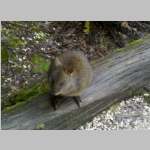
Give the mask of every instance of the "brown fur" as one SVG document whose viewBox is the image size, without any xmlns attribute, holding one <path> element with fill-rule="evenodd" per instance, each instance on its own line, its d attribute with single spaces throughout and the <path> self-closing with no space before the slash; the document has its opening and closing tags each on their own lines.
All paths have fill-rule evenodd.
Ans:
<svg viewBox="0 0 150 150">
<path fill-rule="evenodd" d="M 82 52 L 78 51 L 69 51 L 71 52 L 66 52 L 63 54 L 57 57 L 54 63 L 50 66 L 49 75 L 49 80 L 51 87 L 52 85 L 52 90 L 51 90 L 54 95 L 56 94 L 60 95 L 69 96 L 79 96 L 84 89 L 88 87 L 92 80 L 92 69 L 87 59 Z M 51 84 L 52 83 L 54 84 Z"/>
</svg>

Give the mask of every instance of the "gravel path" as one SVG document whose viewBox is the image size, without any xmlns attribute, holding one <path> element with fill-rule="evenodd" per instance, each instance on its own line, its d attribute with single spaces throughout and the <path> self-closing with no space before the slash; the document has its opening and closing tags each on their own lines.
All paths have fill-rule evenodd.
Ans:
<svg viewBox="0 0 150 150">
<path fill-rule="evenodd" d="M 125 101 L 120 102 L 120 103 L 113 106 L 108 110 L 104 111 L 99 115 L 94 118 L 91 122 L 87 123 L 79 128 L 81 130 L 111 130 L 130 129 L 150 129 L 150 104 L 146 103 L 143 96 L 139 96 L 141 97 L 136 97 L 129 99 Z"/>
</svg>

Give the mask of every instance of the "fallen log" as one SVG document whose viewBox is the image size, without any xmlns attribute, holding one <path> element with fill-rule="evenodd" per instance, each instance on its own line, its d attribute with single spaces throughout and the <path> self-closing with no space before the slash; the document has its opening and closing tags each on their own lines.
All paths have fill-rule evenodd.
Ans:
<svg viewBox="0 0 150 150">
<path fill-rule="evenodd" d="M 72 100 L 68 99 L 61 99 L 59 103 L 60 103 L 59 107 L 55 112 L 51 107 L 49 102 L 49 98 L 48 94 L 35 98 L 27 103 L 7 112 L 3 111 L 1 116 L 2 120 L 1 125 L 2 129 L 76 129 L 83 124 L 91 119 L 103 110 L 107 108 L 114 103 L 130 95 L 131 89 L 138 89 L 147 85 L 150 81 L 150 38 L 146 38 L 143 42 L 135 46 L 127 47 L 118 51 L 114 53 L 102 60 L 98 60 L 93 63 L 94 73 L 94 78 L 91 86 L 82 93 L 81 98 L 82 99 L 81 108 L 78 108 Z"/>
</svg>

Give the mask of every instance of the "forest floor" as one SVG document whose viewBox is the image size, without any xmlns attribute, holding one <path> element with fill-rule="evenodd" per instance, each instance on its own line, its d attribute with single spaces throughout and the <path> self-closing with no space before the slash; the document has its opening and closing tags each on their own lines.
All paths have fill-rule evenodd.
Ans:
<svg viewBox="0 0 150 150">
<path fill-rule="evenodd" d="M 118 48 L 124 47 L 128 43 L 141 38 L 146 34 L 150 33 L 150 22 L 86 22 L 2 22 L 1 39 L 2 58 L 1 69 L 2 108 L 2 109 L 6 106 L 14 105 L 16 103 L 12 100 L 9 99 L 13 94 L 18 92 L 21 88 L 29 87 L 35 83 L 40 79 L 43 74 L 43 72 L 47 71 L 49 60 L 64 51 L 73 50 L 79 50 L 83 51 L 90 61 L 99 58 L 104 57 Z"/>
</svg>

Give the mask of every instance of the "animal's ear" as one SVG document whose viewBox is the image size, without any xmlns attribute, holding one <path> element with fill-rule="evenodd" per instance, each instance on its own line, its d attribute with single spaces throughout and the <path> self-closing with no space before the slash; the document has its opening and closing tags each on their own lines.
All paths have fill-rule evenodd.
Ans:
<svg viewBox="0 0 150 150">
<path fill-rule="evenodd" d="M 55 60 L 55 65 L 57 66 L 61 66 L 62 64 L 58 57 L 56 57 Z"/>
</svg>

